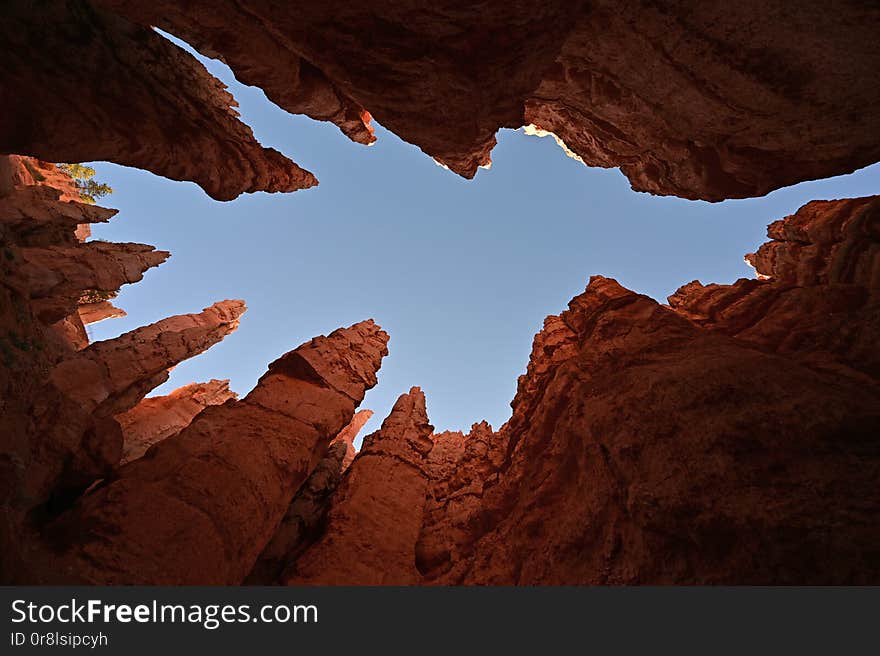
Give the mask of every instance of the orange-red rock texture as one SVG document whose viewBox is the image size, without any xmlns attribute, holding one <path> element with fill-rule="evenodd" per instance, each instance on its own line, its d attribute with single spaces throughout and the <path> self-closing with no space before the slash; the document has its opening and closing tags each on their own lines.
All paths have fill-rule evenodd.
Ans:
<svg viewBox="0 0 880 656">
<path fill-rule="evenodd" d="M 356 143 L 371 142 L 370 116 L 462 175 L 471 177 L 489 158 L 497 130 L 532 124 L 555 133 L 589 165 L 621 168 L 637 190 L 711 200 L 758 195 L 795 182 L 849 172 L 880 158 L 880 93 L 874 72 L 880 67 L 880 44 L 876 38 L 880 8 L 873 3 L 769 0 L 745 1 L 552 0 L 540 3 L 504 0 L 475 3 L 400 0 L 360 3 L 337 0 L 297 3 L 295 7 L 267 0 L 153 0 L 52 0 L 38 3 L 13 0 L 5 6 L 0 41 L 7 58 L 0 76 L 7 116 L 0 126 L 0 151 L 25 152 L 56 161 L 107 159 L 148 169 L 171 178 L 196 181 L 217 199 L 257 190 L 287 191 L 312 185 L 315 179 L 276 151 L 262 148 L 234 114 L 232 97 L 192 57 L 151 30 L 154 25 L 186 41 L 206 55 L 223 59 L 243 82 L 263 88 L 271 100 L 288 111 L 335 123 Z M 76 61 L 76 67 L 59 66 L 58 61 Z"/>
<path fill-rule="evenodd" d="M 122 285 L 138 282 L 170 255 L 149 245 L 87 241 L 90 224 L 111 220 L 115 211 L 83 203 L 68 176 L 49 161 L 109 160 L 198 184 L 217 200 L 255 191 L 291 191 L 315 185 L 315 177 L 276 151 L 261 146 L 234 111 L 234 100 L 194 58 L 150 28 L 155 25 L 222 61 L 284 109 L 334 123 L 355 143 L 371 143 L 370 116 L 465 177 L 487 162 L 498 128 L 528 125 L 553 134 L 588 165 L 619 166 L 638 190 L 710 200 L 758 195 L 798 181 L 844 173 L 880 160 L 880 9 L 867 3 L 707 2 L 459 2 L 298 3 L 296 10 L 268 1 L 13 0 L 3 7 L 0 81 L 0 284 L 0 579 L 3 583 L 178 584 L 880 584 L 880 197 L 814 201 L 768 226 L 769 241 L 747 257 L 757 276 L 727 285 L 688 282 L 661 304 L 599 275 L 539 332 L 504 426 L 475 423 L 469 433 L 433 431 L 421 389 L 408 390 L 355 456 L 354 439 L 371 415 L 358 407 L 376 378 L 390 338 L 370 319 L 316 338 L 279 357 L 240 400 L 223 381 L 192 383 L 164 396 L 148 397 L 178 362 L 202 353 L 238 327 L 245 302 L 225 299 L 197 313 L 171 317 L 103 342 L 90 343 L 85 325 L 125 313 L 111 303 Z"/>
</svg>

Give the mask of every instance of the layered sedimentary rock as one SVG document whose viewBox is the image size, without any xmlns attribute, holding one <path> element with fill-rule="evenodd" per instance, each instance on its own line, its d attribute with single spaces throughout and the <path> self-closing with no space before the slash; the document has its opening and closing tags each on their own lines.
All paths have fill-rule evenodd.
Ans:
<svg viewBox="0 0 880 656">
<path fill-rule="evenodd" d="M 203 350 L 235 328 L 244 304 L 225 303 L 90 346 L 84 324 L 116 313 L 108 299 L 168 255 L 147 245 L 84 243 L 90 224 L 110 219 L 114 211 L 82 205 L 72 181 L 47 161 L 15 155 L 0 160 L 0 581 L 25 583 L 566 584 L 585 583 L 880 583 L 880 443 L 880 303 L 880 201 L 876 198 L 813 202 L 769 228 L 770 242 L 748 257 L 759 277 L 726 285 L 686 284 L 663 305 L 597 275 L 561 315 L 546 318 L 503 427 L 475 424 L 470 433 L 432 433 L 420 389 L 406 393 L 346 470 L 363 415 L 352 417 L 386 352 L 387 335 L 370 321 L 318 338 L 278 359 L 243 400 L 225 399 L 223 389 L 197 399 L 192 387 L 158 401 L 142 400 L 176 362 Z M 847 172 L 880 159 L 879 7 L 857 2 L 675 2 L 642 0 L 527 3 L 299 3 L 295 9 L 270 1 L 15 0 L 3 6 L 0 149 L 62 161 L 109 160 L 196 182 L 218 200 L 253 191 L 289 191 L 314 185 L 314 177 L 274 150 L 263 148 L 234 112 L 234 99 L 195 59 L 151 28 L 155 25 L 219 59 L 285 109 L 332 122 L 357 143 L 372 142 L 371 116 L 464 177 L 487 163 L 497 129 L 527 126 L 533 134 L 550 135 L 586 165 L 619 166 L 637 190 L 711 200 L 758 195 L 794 182 Z M 133 460 L 120 466 L 127 438 Z"/>
<path fill-rule="evenodd" d="M 411 585 L 419 582 L 420 576 L 414 561 L 414 547 L 422 522 L 424 500 L 428 477 L 425 460 L 433 444 L 430 438 L 433 428 L 428 422 L 424 395 L 419 388 L 414 388 L 400 397 L 378 431 L 366 437 L 361 450 L 335 494 L 326 522 L 324 535 L 289 566 L 281 580 L 288 585 Z"/>
<path fill-rule="evenodd" d="M 96 295 L 114 295 L 120 285 L 140 279 L 145 269 L 162 261 L 168 255 L 146 245 L 82 244 L 83 225 L 110 220 L 116 211 L 82 204 L 72 179 L 52 164 L 20 156 L 0 157 L 0 217 L 0 300 L 2 368 L 0 372 L 0 436 L 0 466 L 4 473 L 2 542 L 8 548 L 7 538 L 22 529 L 18 525 L 25 513 L 38 513 L 108 473 L 117 460 L 122 438 L 117 423 L 92 415 L 50 383 L 50 371 L 75 351 L 89 342 L 77 310 L 84 301 Z M 9 547 L 5 564 L 15 570 L 17 551 Z"/>
<path fill-rule="evenodd" d="M 123 285 L 140 281 L 145 271 L 162 263 L 167 259 L 169 253 L 157 250 L 148 244 L 90 242 L 72 246 L 50 246 L 43 248 L 24 247 L 19 250 L 15 270 L 9 277 L 9 285 L 30 296 L 40 320 L 50 323 L 61 320 L 75 310 L 85 291 L 109 292 L 117 290 Z"/>
<path fill-rule="evenodd" d="M 145 457 L 120 467 L 114 480 L 83 497 L 77 506 L 57 520 L 47 531 L 65 546 L 63 579 L 95 583 L 188 584 L 241 584 L 288 509 L 290 500 L 323 455 L 331 439 L 349 423 L 366 390 L 374 385 L 382 357 L 386 354 L 387 335 L 370 320 L 308 342 L 275 361 L 244 400 L 206 408 L 181 432 L 156 444 Z"/>
<path fill-rule="evenodd" d="M 292 191 L 316 185 L 316 178 L 274 149 L 261 147 L 249 127 L 239 120 L 233 97 L 195 58 L 148 27 L 134 24 L 82 0 L 54 0 L 36 3 L 25 0 L 4 2 L 4 19 L 0 29 L 0 47 L 4 54 L 4 65 L 0 71 L 0 97 L 6 109 L 0 127 L 0 153 L 25 153 L 56 162 L 108 161 L 143 168 L 172 179 L 194 181 L 214 198 L 227 200 L 247 191 Z"/>
<path fill-rule="evenodd" d="M 193 418 L 208 406 L 220 405 L 238 397 L 229 388 L 229 380 L 214 380 L 204 383 L 192 383 L 179 388 L 167 395 L 145 398 L 125 412 L 115 415 L 123 434 L 123 450 L 120 465 L 141 457 L 153 445 L 178 432 L 190 424 Z"/>
<path fill-rule="evenodd" d="M 3 580 L 25 582 L 375 584 L 866 583 L 878 581 L 880 392 L 876 354 L 880 276 L 880 197 L 813 202 L 767 229 L 772 240 L 748 257 L 759 277 L 722 286 L 690 282 L 671 296 L 667 307 L 599 276 L 559 315 L 546 318 L 519 383 L 510 420 L 497 431 L 482 422 L 468 433 L 433 433 L 419 388 L 404 395 L 348 468 L 354 437 L 370 415 L 353 411 L 375 378 L 388 336 L 369 321 L 315 340 L 277 360 L 245 399 L 230 400 L 225 385 L 189 386 L 167 397 L 141 400 L 175 362 L 209 346 L 236 327 L 243 303 L 221 303 L 199 314 L 176 317 L 79 350 L 51 338 L 55 330 L 36 309 L 37 300 L 4 283 L 4 322 L 17 321 L 16 362 L 8 360 L 4 384 L 4 565 Z M 50 203 L 42 225 L 40 240 L 59 234 L 70 249 L 84 248 L 70 234 L 80 207 L 60 208 Z M 7 239 L 25 239 L 21 214 Z M 127 439 L 131 461 L 119 466 Z"/>
<path fill-rule="evenodd" d="M 57 200 L 77 202 L 80 206 L 80 192 L 74 180 L 54 163 L 40 160 L 32 157 L 11 154 L 5 157 L 0 157 L 0 198 L 12 194 L 16 189 L 27 188 L 32 190 L 36 187 L 48 194 L 50 189 Z M 103 208 L 92 207 L 95 213 L 109 212 L 113 215 L 116 211 Z M 28 218 L 39 220 L 37 216 Z M 82 221 L 88 223 L 94 221 Z"/>
<path fill-rule="evenodd" d="M 445 432 L 433 436 L 434 444 L 428 456 L 430 482 L 426 496 L 423 525 L 415 547 L 415 562 L 420 572 L 426 574 L 456 566 L 464 545 L 471 539 L 472 525 L 480 516 L 484 491 L 497 482 L 499 470 L 505 459 L 507 447 L 507 432 L 495 433 L 486 421 L 473 425 L 467 436 L 459 432 Z"/>
<path fill-rule="evenodd" d="M 172 178 L 195 180 L 216 198 L 230 198 L 243 191 L 293 189 L 315 183 L 311 177 L 274 151 L 262 149 L 230 111 L 231 99 L 191 57 L 148 29 L 155 25 L 228 64 L 243 82 L 262 88 L 272 100 L 288 111 L 334 122 L 355 141 L 370 143 L 369 115 L 455 171 L 470 178 L 487 161 L 498 129 L 532 125 L 555 134 L 588 165 L 621 167 L 637 190 L 711 200 L 758 195 L 798 181 L 846 173 L 880 159 L 880 94 L 873 75 L 880 66 L 880 48 L 875 37 L 880 8 L 861 2 L 753 2 L 589 1 L 446 3 L 430 6 L 413 0 L 379 3 L 315 2 L 286 7 L 270 0 L 216 1 L 55 0 L 38 6 L 19 0 L 7 7 L 4 37 L 11 58 L 0 81 L 10 98 L 3 106 L 22 107 L 5 122 L 0 148 L 60 160 L 108 159 L 149 169 Z M 73 71 L 57 66 L 55 56 L 86 63 Z M 40 53 L 26 46 L 34 41 L 47 45 Z M 68 109 L 59 120 L 59 98 Z M 89 71 L 101 71 L 100 85 Z"/>
<path fill-rule="evenodd" d="M 356 456 L 352 442 L 373 413 L 370 409 L 357 412 L 350 423 L 334 438 L 323 457 L 297 492 L 273 536 L 263 550 L 247 578 L 245 583 L 260 585 L 277 584 L 286 566 L 293 561 L 319 537 L 331 496 L 338 486 L 343 474 Z"/>
<path fill-rule="evenodd" d="M 771 240 L 750 257 L 761 278 L 728 285 L 686 284 L 665 307 L 599 276 L 537 335 L 527 373 L 520 380 L 511 420 L 489 440 L 498 454 L 492 461 L 463 456 L 464 439 L 452 437 L 459 446 L 431 459 L 455 463 L 436 469 L 417 558 L 427 583 L 864 583 L 880 581 L 880 565 L 872 545 L 878 544 L 880 399 L 876 364 L 880 278 L 880 198 L 810 202 L 794 215 L 769 226 Z M 469 494 L 479 501 L 454 507 L 448 484 L 477 462 L 485 467 Z M 436 450 L 450 438 L 437 439 Z"/>
<path fill-rule="evenodd" d="M 834 358 L 875 378 L 880 377 L 880 349 L 876 348 L 880 330 L 880 196 L 834 201 L 812 201 L 791 216 L 770 225 L 767 234 L 774 239 L 746 258 L 757 270 L 758 280 L 741 280 L 732 285 L 702 285 L 697 280 L 684 286 L 669 298 L 670 305 L 680 313 L 702 326 L 720 331 L 774 352 L 810 355 L 833 354 Z"/>
</svg>

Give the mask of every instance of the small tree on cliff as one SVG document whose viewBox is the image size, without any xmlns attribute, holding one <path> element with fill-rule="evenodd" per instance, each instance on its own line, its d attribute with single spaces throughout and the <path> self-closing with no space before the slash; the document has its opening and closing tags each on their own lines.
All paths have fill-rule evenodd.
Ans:
<svg viewBox="0 0 880 656">
<path fill-rule="evenodd" d="M 77 163 L 71 163 L 69 164 L 59 164 L 58 167 L 72 178 L 79 192 L 82 201 L 89 204 L 95 204 L 98 198 L 111 194 L 114 190 L 107 184 L 98 182 L 93 179 L 96 173 L 93 168 Z"/>
</svg>

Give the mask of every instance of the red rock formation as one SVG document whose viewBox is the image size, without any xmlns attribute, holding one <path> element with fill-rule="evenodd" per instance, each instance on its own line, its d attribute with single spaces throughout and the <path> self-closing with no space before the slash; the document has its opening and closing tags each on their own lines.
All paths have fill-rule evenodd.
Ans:
<svg viewBox="0 0 880 656">
<path fill-rule="evenodd" d="M 100 300 L 79 305 L 77 311 L 79 318 L 83 325 L 90 325 L 108 319 L 125 317 L 128 314 L 123 310 L 114 306 L 109 300 Z"/>
<path fill-rule="evenodd" d="M 240 315 L 246 310 L 243 300 L 217 302 L 200 313 L 174 316 L 124 334 L 116 338 L 94 343 L 59 363 L 51 373 L 50 379 L 57 388 L 87 411 L 103 417 L 119 414 L 134 407 L 150 391 L 167 380 L 169 369 L 180 362 L 206 350 L 238 328 Z"/>
<path fill-rule="evenodd" d="M 37 3 L 15 0 L 4 3 L 4 19 L 0 29 L 0 46 L 5 58 L 0 74 L 0 83 L 5 111 L 0 127 L 0 153 L 26 153 L 59 163 L 105 160 L 143 168 L 175 180 L 193 180 L 215 199 L 229 200 L 246 191 L 292 191 L 316 185 L 315 177 L 273 149 L 260 146 L 249 127 L 239 121 L 233 97 L 193 57 L 146 26 L 135 25 L 118 16 L 100 10 L 83 0 L 53 0 Z"/>
<path fill-rule="evenodd" d="M 357 412 L 350 423 L 333 440 L 334 443 L 341 443 L 345 445 L 344 454 L 341 467 L 344 472 L 354 459 L 356 452 L 353 443 L 359 433 L 367 422 L 373 415 L 373 410 L 365 409 Z"/>
<path fill-rule="evenodd" d="M 114 417 L 121 426 L 124 442 L 120 465 L 139 458 L 153 445 L 175 434 L 190 424 L 193 418 L 207 407 L 223 404 L 227 401 L 236 399 L 237 395 L 229 389 L 229 380 L 214 380 L 204 383 L 191 383 L 175 390 L 168 395 L 146 398 L 129 410 Z"/>
<path fill-rule="evenodd" d="M 0 198 L 0 220 L 5 240 L 32 247 L 52 245 L 72 245 L 81 242 L 81 225 L 107 221 L 116 214 L 116 210 L 108 209 L 67 200 L 66 193 L 54 188 L 40 185 L 16 187 Z M 9 159 L 0 157 L 1 162 Z"/>
<path fill-rule="evenodd" d="M 115 297 L 119 284 L 139 280 L 144 269 L 163 260 L 167 254 L 153 251 L 153 247 L 133 244 L 82 243 L 83 225 L 112 218 L 116 211 L 81 204 L 71 179 L 54 165 L 29 158 L 13 156 L 0 159 L 0 333 L 0 477 L 4 481 L 0 489 L 0 580 L 31 582 L 53 569 L 45 564 L 44 526 L 97 480 L 111 478 L 122 453 L 123 439 L 119 424 L 109 415 L 137 402 L 144 393 L 163 380 L 168 366 L 205 348 L 235 327 L 242 306 L 227 303 L 194 318 L 178 317 L 90 347 L 80 313 L 90 320 L 116 310 L 103 299 Z"/>
<path fill-rule="evenodd" d="M 289 566 L 281 578 L 288 585 L 403 585 L 419 583 L 420 577 L 415 565 L 415 547 L 421 525 L 428 476 L 424 459 L 432 446 L 431 434 L 433 427 L 428 423 L 424 396 L 419 388 L 415 387 L 399 398 L 380 430 L 366 437 L 361 450 L 335 494 L 333 504 L 328 513 L 324 535 Z"/>
<path fill-rule="evenodd" d="M 416 548 L 415 558 L 419 571 L 427 575 L 427 583 L 438 572 L 444 572 L 457 566 L 462 547 L 470 541 L 473 530 L 473 523 L 479 519 L 482 508 L 482 497 L 486 488 L 497 483 L 498 473 L 506 455 L 507 433 L 496 434 L 487 422 L 475 424 L 467 436 L 457 432 L 442 433 L 434 436 L 434 445 L 428 456 L 428 467 L 431 479 L 427 494 L 424 520 Z"/>
<path fill-rule="evenodd" d="M 849 1 L 832 7 L 818 0 L 798 3 L 796 12 L 786 1 L 677 3 L 666 0 L 587 1 L 447 3 L 432 8 L 414 0 L 377 3 L 327 2 L 298 4 L 294 11 L 269 0 L 178 1 L 94 0 L 96 4 L 144 26 L 156 25 L 189 41 L 207 55 L 223 58 L 244 82 L 263 88 L 272 100 L 289 111 L 335 122 L 354 139 L 367 142 L 363 107 L 382 124 L 462 175 L 472 177 L 479 165 L 487 163 L 497 129 L 532 124 L 556 134 L 590 166 L 620 166 L 637 190 L 711 200 L 758 195 L 795 182 L 848 172 L 880 159 L 880 99 L 872 74 L 880 65 L 880 49 L 874 36 L 880 17 L 879 8 Z"/>
<path fill-rule="evenodd" d="M 880 334 L 880 199 L 813 202 L 768 230 L 773 240 L 748 258 L 761 277 L 728 285 L 687 284 L 662 305 L 598 276 L 565 312 L 544 321 L 505 426 L 432 436 L 420 389 L 404 395 L 341 478 L 354 428 L 345 430 L 386 352 L 387 335 L 370 321 L 315 339 L 275 361 L 248 397 L 201 410 L 177 408 L 171 429 L 132 409 L 178 360 L 203 350 L 234 328 L 243 306 L 216 306 L 201 314 L 174 318 L 89 346 L 82 319 L 112 311 L 98 304 L 168 256 L 142 244 L 82 244 L 89 222 L 109 220 L 112 211 L 78 205 L 71 181 L 46 162 L 12 155 L 0 162 L 0 581 L 115 583 L 368 583 L 391 584 L 758 583 L 878 583 L 879 522 Z M 880 65 L 880 9 L 861 3 L 782 2 L 696 3 L 639 0 L 527 3 L 299 3 L 294 11 L 268 0 L 170 2 L 118 0 L 15 0 L 3 6 L 0 149 L 60 160 L 108 159 L 199 184 L 215 198 L 312 186 L 315 178 L 272 149 L 263 149 L 233 111 L 234 100 L 193 58 L 149 28 L 156 24 L 229 63 L 243 81 L 260 86 L 284 108 L 333 122 L 357 142 L 372 141 L 368 114 L 465 177 L 487 162 L 497 128 L 528 125 L 554 136 L 588 165 L 619 166 L 637 189 L 709 200 L 756 195 L 797 181 L 843 173 L 880 159 L 880 89 L 873 78 Z M 125 428 L 143 441 L 165 436 L 142 457 L 117 468 L 123 446 Z"/>
<path fill-rule="evenodd" d="M 170 256 L 168 252 L 155 250 L 153 246 L 131 243 L 89 242 L 81 245 L 38 248 L 23 247 L 19 249 L 15 269 L 9 279 L 8 284 L 32 299 L 34 308 L 41 320 L 50 323 L 60 320 L 74 312 L 85 291 L 114 292 L 123 285 L 140 281 L 145 271 L 162 263 Z"/>
<path fill-rule="evenodd" d="M 29 188 L 40 187 L 46 194 L 51 189 L 57 200 L 74 202 L 80 204 L 81 195 L 73 179 L 65 172 L 53 163 L 40 160 L 27 156 L 9 155 L 0 159 L 0 198 L 4 197 L 21 188 Z M 92 208 L 96 213 L 109 212 L 113 215 L 115 211 L 102 208 Z M 13 207 L 4 206 L 4 209 L 16 209 Z M 39 217 L 29 217 L 36 221 Z M 95 222 L 88 220 L 84 222 Z"/>
<path fill-rule="evenodd" d="M 812 201 L 793 215 L 770 225 L 767 234 L 773 239 L 747 257 L 759 274 L 760 280 L 741 279 L 732 285 L 702 285 L 697 280 L 684 286 L 669 298 L 670 305 L 680 313 L 704 327 L 718 330 L 774 352 L 819 356 L 827 354 L 876 378 L 880 376 L 880 351 L 876 348 L 880 329 L 880 196 L 836 201 Z"/>
<path fill-rule="evenodd" d="M 574 583 L 712 583 L 871 582 L 880 578 L 872 547 L 880 537 L 874 518 L 880 509 L 875 486 L 880 466 L 873 452 L 880 425 L 880 388 L 860 373 L 839 365 L 832 370 L 765 353 L 717 332 L 706 331 L 650 299 L 625 290 L 611 280 L 596 277 L 558 320 L 566 326 L 565 358 L 553 349 L 550 362 L 533 361 L 513 403 L 514 415 L 504 433 L 513 448 L 494 485 L 483 492 L 480 516 L 471 523 L 470 545 L 460 541 L 449 570 L 427 571 L 428 577 L 447 583 L 569 584 Z M 549 335 L 536 337 L 537 353 Z"/>
<path fill-rule="evenodd" d="M 356 413 L 351 422 L 332 441 L 323 457 L 297 492 L 272 538 L 263 550 L 245 582 L 249 584 L 260 585 L 277 584 L 286 566 L 308 548 L 320 534 L 331 496 L 335 491 L 344 473 L 355 457 L 355 451 L 352 443 L 363 426 L 373 414 L 371 410 L 361 410 Z"/>
<path fill-rule="evenodd" d="M 113 481 L 82 498 L 77 506 L 57 521 L 50 531 L 56 541 L 69 544 L 62 571 L 50 570 L 46 578 L 102 583 L 183 584 L 239 584 L 249 572 L 290 505 L 292 497 L 326 451 L 328 443 L 350 421 L 366 390 L 377 382 L 375 375 L 386 352 L 387 335 L 370 320 L 313 340 L 276 360 L 251 392 L 241 401 L 206 408 L 186 429 L 154 446 L 147 456 L 122 467 Z"/>
</svg>

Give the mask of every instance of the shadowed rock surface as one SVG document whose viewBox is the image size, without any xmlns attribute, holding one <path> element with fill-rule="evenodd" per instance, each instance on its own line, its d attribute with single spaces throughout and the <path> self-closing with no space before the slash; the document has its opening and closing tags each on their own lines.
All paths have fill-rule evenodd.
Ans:
<svg viewBox="0 0 880 656">
<path fill-rule="evenodd" d="M 371 410 L 362 410 L 357 412 L 350 423 L 333 439 L 326 453 L 294 497 L 277 530 L 262 552 L 246 580 L 246 584 L 263 585 L 278 584 L 285 567 L 302 553 L 320 536 L 331 496 L 335 491 L 344 473 L 355 457 L 355 451 L 352 443 L 363 426 L 373 414 Z"/>
<path fill-rule="evenodd" d="M 313 178 L 271 149 L 262 149 L 229 109 L 232 99 L 191 57 L 148 29 L 154 25 L 185 40 L 208 56 L 223 59 L 244 83 L 261 87 L 282 109 L 333 122 L 355 142 L 371 142 L 370 116 L 466 178 L 488 162 L 497 129 L 532 125 L 555 134 L 588 165 L 621 168 L 636 190 L 710 200 L 760 195 L 795 182 L 850 172 L 880 159 L 880 90 L 873 80 L 880 65 L 880 45 L 875 37 L 880 8 L 869 3 L 771 0 L 735 3 L 631 0 L 556 0 L 539 4 L 496 0 L 479 3 L 401 1 L 359 4 L 334 0 L 286 6 L 270 0 L 216 1 L 57 0 L 38 4 L 17 0 L 7 8 L 3 41 L 15 58 L 0 77 L 0 86 L 26 110 L 9 117 L 0 148 L 58 160 L 107 159 L 198 182 L 215 198 L 229 199 L 244 191 L 293 189 L 314 184 Z M 101 72 L 105 97 L 98 98 L 96 82 L 56 66 L 58 54 Z M 59 97 L 80 110 L 58 121 Z M 31 41 L 51 45 L 42 53 L 26 46 Z M 128 117 L 140 117 L 135 129 Z"/>
<path fill-rule="evenodd" d="M 253 191 L 290 191 L 316 184 L 314 177 L 274 150 L 260 146 L 232 108 L 235 101 L 195 59 L 150 28 L 155 25 L 228 63 L 242 81 L 261 87 L 282 108 L 332 122 L 357 143 L 371 143 L 370 116 L 466 178 L 487 162 L 500 126 L 550 136 L 588 165 L 619 166 L 638 190 L 710 200 L 759 195 L 794 182 L 848 172 L 880 159 L 879 7 L 859 2 L 649 2 L 645 0 L 527 3 L 299 3 L 294 9 L 266 0 L 172 2 L 119 0 L 14 0 L 3 7 L 0 152 L 33 154 L 0 156 L 0 582 L 126 584 L 850 584 L 880 583 L 880 302 L 880 197 L 814 201 L 768 227 L 769 242 L 747 257 L 758 276 L 728 285 L 687 283 L 663 305 L 597 275 L 559 316 L 546 317 L 504 426 L 434 434 L 420 388 L 405 393 L 353 461 L 353 439 L 368 417 L 354 414 L 387 352 L 388 336 L 371 320 L 316 338 L 276 360 L 245 399 L 235 400 L 225 387 L 186 387 L 160 399 L 144 399 L 176 363 L 211 346 L 237 327 L 243 301 L 221 302 L 200 313 L 175 317 L 90 345 L 84 325 L 119 313 L 109 300 L 169 256 L 149 245 L 86 242 L 90 224 L 109 220 L 116 212 L 83 204 L 71 178 L 48 161 L 110 160 L 197 183 L 218 200 Z"/>
<path fill-rule="evenodd" d="M 838 582 L 863 583 L 878 580 L 878 564 L 871 546 L 878 541 L 876 478 L 880 473 L 876 440 L 880 426 L 880 389 L 859 372 L 836 365 L 819 366 L 762 352 L 719 333 L 706 331 L 652 300 L 623 289 L 613 281 L 597 277 L 559 318 L 568 331 L 544 368 L 533 358 L 532 375 L 521 382 L 511 421 L 501 432 L 512 447 L 494 485 L 483 491 L 479 512 L 447 562 L 429 562 L 428 578 L 446 583 L 519 584 L 747 583 Z"/>
<path fill-rule="evenodd" d="M 12 348 L 5 348 L 4 391 L 4 579 L 11 582 L 381 584 L 874 583 L 880 579 L 878 558 L 880 394 L 877 377 L 880 197 L 813 202 L 767 229 L 772 240 L 748 257 L 759 277 L 726 285 L 686 284 L 663 305 L 597 275 L 564 313 L 546 318 L 504 427 L 475 424 L 470 433 L 433 433 L 419 388 L 405 394 L 346 471 L 354 437 L 369 415 L 352 416 L 386 352 L 387 335 L 369 321 L 311 341 L 276 361 L 250 394 L 240 401 L 190 398 L 191 387 L 165 398 L 141 400 L 175 362 L 209 346 L 235 327 L 244 304 L 226 301 L 198 314 L 167 319 L 109 341 L 79 347 L 37 310 L 39 299 L 6 282 L 2 288 Z M 72 252 L 88 248 L 74 236 L 80 206 L 13 185 L 0 204 L 14 220 L 0 222 L 13 257 L 2 264 L 13 273 L 30 213 L 47 247 L 59 240 Z M 120 467 L 125 435 L 155 444 L 142 456 Z"/>
<path fill-rule="evenodd" d="M 335 494 L 327 517 L 324 535 L 290 566 L 281 577 L 287 585 L 411 585 L 419 582 L 420 577 L 412 557 L 421 522 L 428 475 L 425 466 L 425 457 L 433 444 L 430 438 L 433 428 L 428 422 L 424 394 L 415 387 L 398 399 L 380 430 L 366 437 L 362 448 Z"/>
<path fill-rule="evenodd" d="M 4 54 L 4 65 L 0 71 L 0 96 L 6 109 L 0 128 L 0 152 L 28 154 L 58 162 L 108 161 L 143 168 L 172 179 L 196 181 L 211 197 L 227 201 L 247 191 L 288 192 L 316 185 L 316 179 L 280 153 L 257 143 L 250 128 L 239 120 L 234 98 L 195 58 L 148 27 L 137 25 L 82 0 L 12 0 L 4 3 L 4 19 L 0 28 L 0 47 Z"/>
</svg>

